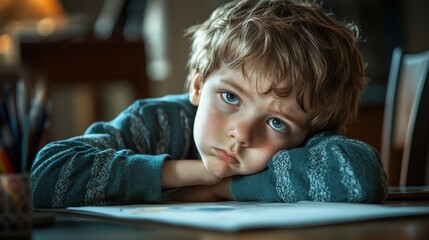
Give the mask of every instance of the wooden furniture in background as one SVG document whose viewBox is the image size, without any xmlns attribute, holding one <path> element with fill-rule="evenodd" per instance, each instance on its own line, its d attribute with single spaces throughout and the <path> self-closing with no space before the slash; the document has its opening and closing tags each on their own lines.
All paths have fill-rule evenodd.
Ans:
<svg viewBox="0 0 429 240">
<path fill-rule="evenodd" d="M 428 78 L 429 60 L 429 51 L 413 54 L 403 54 L 401 48 L 396 48 L 393 53 L 386 96 L 382 137 L 381 156 L 384 166 L 389 178 L 389 184 L 392 186 L 416 186 L 429 184 L 429 166 L 428 155 L 429 133 L 429 82 Z"/>
<path fill-rule="evenodd" d="M 22 64 L 27 70 L 39 73 L 47 78 L 50 86 L 54 86 L 81 83 L 89 84 L 95 92 L 108 81 L 126 81 L 132 85 L 137 98 L 147 97 L 149 92 L 149 86 L 146 71 L 145 49 L 143 41 L 129 41 L 119 38 L 112 39 L 104 40 L 90 39 L 73 41 L 73 40 L 25 42 L 21 43 L 21 58 Z"/>
</svg>

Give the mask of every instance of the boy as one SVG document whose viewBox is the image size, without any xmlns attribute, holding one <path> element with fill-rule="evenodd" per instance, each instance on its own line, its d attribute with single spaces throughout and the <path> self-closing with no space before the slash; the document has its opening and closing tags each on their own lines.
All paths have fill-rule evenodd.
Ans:
<svg viewBox="0 0 429 240">
<path fill-rule="evenodd" d="M 252 201 L 277 201 L 294 202 L 304 200 L 319 201 L 374 202 L 385 200 L 387 187 L 386 177 L 376 151 L 367 144 L 339 135 L 356 115 L 360 94 L 365 84 L 363 61 L 356 45 L 356 37 L 348 25 L 336 20 L 314 3 L 302 3 L 283 0 L 249 1 L 244 0 L 231 2 L 217 9 L 207 21 L 200 25 L 190 28 L 189 33 L 192 37 L 192 50 L 189 61 L 190 72 L 188 78 L 189 94 L 137 101 L 112 121 L 95 123 L 81 136 L 48 144 L 39 153 L 32 168 L 31 179 L 34 207 L 62 207 L 84 205 L 128 204 L 169 200 L 200 201 L 227 200 Z"/>
</svg>

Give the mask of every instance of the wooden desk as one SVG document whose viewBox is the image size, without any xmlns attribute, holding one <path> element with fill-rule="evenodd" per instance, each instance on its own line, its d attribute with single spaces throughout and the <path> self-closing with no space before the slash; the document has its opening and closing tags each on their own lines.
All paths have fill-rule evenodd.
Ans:
<svg viewBox="0 0 429 240">
<path fill-rule="evenodd" d="M 106 220 L 99 218 L 70 215 L 55 213 L 55 220 L 51 225 L 44 227 L 38 227 L 33 230 L 32 240 L 69 239 L 101 239 L 105 240 L 116 239 L 126 240 L 129 239 L 181 239 L 192 240 L 196 239 L 207 240 L 232 240 L 236 239 L 251 240 L 284 239 L 292 240 L 297 239 L 303 240 L 310 239 L 363 239 L 367 240 L 376 239 L 428 239 L 429 233 L 429 216 L 395 218 L 325 226 L 288 229 L 272 229 L 252 230 L 235 233 L 228 233 L 205 230 L 194 229 L 154 223 L 130 222 Z"/>
</svg>

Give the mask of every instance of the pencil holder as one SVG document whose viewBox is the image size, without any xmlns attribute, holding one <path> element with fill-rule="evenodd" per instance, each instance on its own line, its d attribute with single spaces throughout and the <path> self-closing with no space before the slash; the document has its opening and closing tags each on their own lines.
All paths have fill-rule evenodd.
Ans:
<svg viewBox="0 0 429 240">
<path fill-rule="evenodd" d="M 23 173 L 21 174 L 0 174 L 0 240 L 4 237 L 17 237 L 28 236 L 31 234 L 32 226 L 32 203 L 29 188 L 29 179 L 28 174 Z"/>
</svg>

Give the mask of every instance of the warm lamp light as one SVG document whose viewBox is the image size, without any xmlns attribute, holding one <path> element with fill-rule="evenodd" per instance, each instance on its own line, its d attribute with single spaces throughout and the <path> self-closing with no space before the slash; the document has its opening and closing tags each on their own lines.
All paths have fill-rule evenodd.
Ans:
<svg viewBox="0 0 429 240">
<path fill-rule="evenodd" d="M 61 18 L 65 16 L 65 12 L 58 0 L 0 0 L 0 28 L 5 26 L 13 22 L 22 21 L 29 21 L 31 20 L 36 21 L 47 17 L 52 18 Z"/>
<path fill-rule="evenodd" d="M 64 10 L 61 4 L 58 0 L 0 0 L 0 64 L 13 65 L 18 61 L 19 47 L 15 42 L 23 37 L 36 36 L 45 37 L 51 35 L 59 25 L 63 25 L 67 18 Z"/>
<path fill-rule="evenodd" d="M 66 15 L 59 1 L 57 0 L 0 0 L 0 33 L 12 34 L 19 34 L 23 31 L 30 32 L 36 31 L 36 33 L 42 36 L 47 36 L 53 33 L 58 22 L 58 24 L 66 19 Z"/>
<path fill-rule="evenodd" d="M 4 34 L 0 35 L 0 54 L 5 54 L 11 50 L 12 46 L 12 40 L 8 34 Z"/>
</svg>

